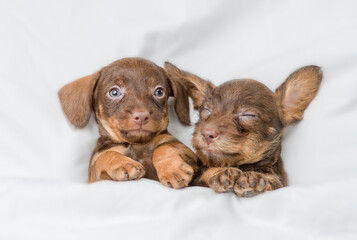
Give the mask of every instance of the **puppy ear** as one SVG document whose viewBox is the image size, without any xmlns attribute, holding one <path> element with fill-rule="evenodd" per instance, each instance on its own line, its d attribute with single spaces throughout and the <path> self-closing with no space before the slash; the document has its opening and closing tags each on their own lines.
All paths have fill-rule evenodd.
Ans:
<svg viewBox="0 0 357 240">
<path fill-rule="evenodd" d="M 92 107 L 92 96 L 95 85 L 100 75 L 100 71 L 96 73 L 91 75 L 89 75 L 74 81 L 64 86 L 60 89 L 58 93 L 60 100 L 62 108 L 68 119 L 74 126 L 78 128 L 82 128 L 87 125 L 91 115 Z"/>
<path fill-rule="evenodd" d="M 170 79 L 176 82 L 178 82 L 188 90 L 189 95 L 193 101 L 194 109 L 198 110 L 206 99 L 208 95 L 212 92 L 215 87 L 215 85 L 208 81 L 202 79 L 195 75 L 185 71 L 179 69 L 175 66 L 169 62 L 165 62 L 165 70 L 169 78 Z"/>
<path fill-rule="evenodd" d="M 277 100 L 278 106 L 280 106 L 280 117 L 284 126 L 287 126 L 300 120 L 303 118 L 303 113 L 313 99 L 316 95 L 318 91 L 323 75 L 320 67 L 312 65 L 310 66 L 306 66 L 299 69 L 292 73 L 280 87 L 276 91 L 275 95 Z"/>
<path fill-rule="evenodd" d="M 181 123 L 187 126 L 191 125 L 190 119 L 189 98 L 188 92 L 181 81 L 177 81 L 177 80 L 173 78 L 169 78 L 166 73 L 167 72 L 164 72 L 166 77 L 167 77 L 169 83 L 172 90 L 172 95 L 170 95 L 174 97 L 174 105 L 175 111 Z"/>
</svg>

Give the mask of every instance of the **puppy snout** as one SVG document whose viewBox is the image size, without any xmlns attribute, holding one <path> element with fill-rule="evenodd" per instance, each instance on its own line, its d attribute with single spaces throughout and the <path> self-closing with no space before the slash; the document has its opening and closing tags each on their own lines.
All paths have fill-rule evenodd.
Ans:
<svg viewBox="0 0 357 240">
<path fill-rule="evenodd" d="M 201 133 L 206 143 L 209 144 L 215 140 L 218 136 L 218 132 L 216 130 L 208 128 L 204 128 Z"/>
<path fill-rule="evenodd" d="M 134 111 L 132 114 L 132 118 L 135 123 L 139 125 L 144 125 L 149 122 L 150 117 L 150 113 L 147 111 Z"/>
</svg>

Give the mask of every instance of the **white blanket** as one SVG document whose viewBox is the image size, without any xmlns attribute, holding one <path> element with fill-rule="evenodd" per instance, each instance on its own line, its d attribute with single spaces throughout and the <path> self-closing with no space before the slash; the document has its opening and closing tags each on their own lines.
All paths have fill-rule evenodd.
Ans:
<svg viewBox="0 0 357 240">
<path fill-rule="evenodd" d="M 214 239 L 357 239 L 357 3 L 353 1 L 296 0 L 260 1 L 149 0 L 101 1 L 50 1 L 2 0 L 0 6 L 0 239 Z M 162 66 L 167 60 L 216 84 L 236 78 L 255 78 L 275 90 L 293 70 L 304 65 L 315 64 L 323 67 L 324 77 L 320 91 L 306 111 L 303 121 L 285 130 L 282 153 L 291 186 L 247 199 L 240 199 L 232 194 L 217 194 L 206 188 L 195 187 L 179 190 L 165 188 L 160 183 L 144 179 L 130 182 L 113 182 L 109 181 L 87 184 L 87 168 L 98 134 L 94 119 L 85 129 L 75 130 L 64 117 L 56 93 L 61 86 L 84 75 L 90 74 L 117 59 L 136 56 L 144 57 Z M 182 127 L 171 109 L 169 131 L 189 146 L 193 127 Z M 197 114 L 192 111 L 192 120 L 197 119 Z"/>
</svg>

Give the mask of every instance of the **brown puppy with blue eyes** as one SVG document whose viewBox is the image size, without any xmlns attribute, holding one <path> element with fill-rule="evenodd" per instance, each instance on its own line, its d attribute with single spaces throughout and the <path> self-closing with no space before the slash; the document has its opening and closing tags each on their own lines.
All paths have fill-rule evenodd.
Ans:
<svg viewBox="0 0 357 240">
<path fill-rule="evenodd" d="M 229 81 L 217 87 L 210 82 L 202 79 L 190 73 L 181 70 L 169 63 L 165 63 L 165 69 L 170 79 L 186 85 L 190 95 L 193 100 L 194 108 L 200 112 L 200 118 L 195 127 L 192 142 L 202 166 L 200 172 L 194 181 L 195 185 L 207 186 L 218 192 L 229 192 L 234 191 L 238 196 L 249 197 L 264 192 L 287 186 L 288 182 L 281 156 L 281 143 L 284 128 L 302 119 L 304 111 L 315 96 L 319 88 L 322 77 L 322 72 L 318 66 L 307 66 L 299 69 L 290 75 L 282 85 L 274 92 L 261 83 L 254 80 L 245 79 Z"/>
<path fill-rule="evenodd" d="M 113 63 L 90 75 L 77 80 L 66 85 L 60 89 L 59 96 L 62 107 L 68 119 L 75 127 L 82 128 L 87 125 L 92 112 L 94 112 L 100 135 L 89 165 L 89 182 L 94 182 L 100 180 L 107 180 L 122 181 L 139 179 L 143 177 L 156 180 L 160 180 L 162 184 L 169 187 L 178 188 L 187 187 L 192 178 L 193 174 L 197 171 L 196 156 L 190 149 L 180 142 L 167 131 L 168 121 L 168 98 L 173 95 L 174 99 L 175 110 L 181 122 L 186 125 L 190 124 L 187 92 L 181 83 L 167 78 L 165 71 L 160 67 L 147 60 L 139 58 L 124 58 Z"/>
</svg>

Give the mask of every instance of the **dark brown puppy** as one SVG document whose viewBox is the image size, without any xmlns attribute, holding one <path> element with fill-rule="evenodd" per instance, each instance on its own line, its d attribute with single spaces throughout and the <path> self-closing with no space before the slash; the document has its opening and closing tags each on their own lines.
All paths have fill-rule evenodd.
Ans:
<svg viewBox="0 0 357 240">
<path fill-rule="evenodd" d="M 117 61 L 103 68 L 99 71 L 70 83 L 60 89 L 59 95 L 63 110 L 72 124 L 81 129 L 88 123 L 92 110 L 94 112 L 100 135 L 89 165 L 89 182 L 107 179 L 118 181 L 132 180 L 144 177 L 156 180 L 160 180 L 163 185 L 175 188 L 181 188 L 187 186 L 197 168 L 195 155 L 191 150 L 167 132 L 168 120 L 168 97 L 173 95 L 176 113 L 183 124 L 189 125 L 188 93 L 180 83 L 168 79 L 164 70 L 148 60 L 137 58 L 126 58 Z"/>
<path fill-rule="evenodd" d="M 283 129 L 287 126 L 302 119 L 304 111 L 315 96 L 322 80 L 322 72 L 318 66 L 307 66 L 299 69 L 290 75 L 284 83 L 274 93 L 263 84 L 251 79 L 232 80 L 216 87 L 210 82 L 202 79 L 190 73 L 180 70 L 170 63 L 165 63 L 165 68 L 170 79 L 174 81 L 180 81 L 187 86 L 195 108 L 200 114 L 200 118 L 195 127 L 192 144 L 202 164 L 202 170 L 197 180 L 195 180 L 196 184 L 210 187 L 217 192 L 228 192 L 233 191 L 239 196 L 253 196 L 259 193 L 287 186 L 288 182 L 281 157 L 281 146 Z"/>
</svg>

